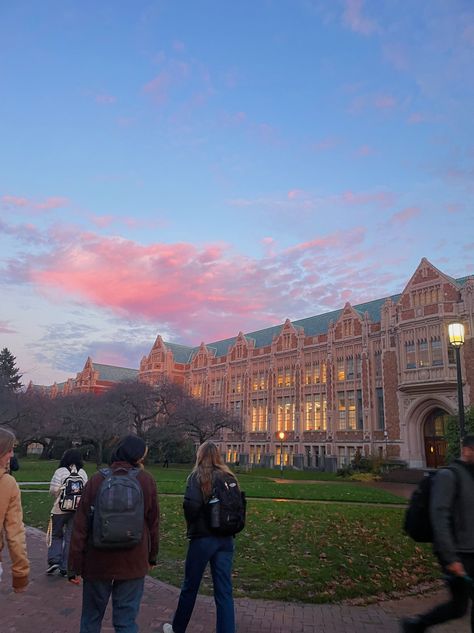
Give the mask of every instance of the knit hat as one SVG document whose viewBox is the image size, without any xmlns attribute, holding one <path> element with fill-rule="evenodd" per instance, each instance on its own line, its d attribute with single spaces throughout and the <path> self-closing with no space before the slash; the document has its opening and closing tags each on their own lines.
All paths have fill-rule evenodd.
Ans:
<svg viewBox="0 0 474 633">
<path fill-rule="evenodd" d="M 145 455 L 146 449 L 146 444 L 144 440 L 135 435 L 128 435 L 121 439 L 114 452 L 111 459 L 112 462 L 120 461 L 124 461 L 134 465 Z"/>
</svg>

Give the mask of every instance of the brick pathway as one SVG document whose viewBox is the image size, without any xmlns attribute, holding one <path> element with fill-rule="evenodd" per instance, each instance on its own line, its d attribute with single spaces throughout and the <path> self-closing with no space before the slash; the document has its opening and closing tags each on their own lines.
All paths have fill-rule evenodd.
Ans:
<svg viewBox="0 0 474 633">
<path fill-rule="evenodd" d="M 343 605 L 313 605 L 242 599 L 236 600 L 237 633 L 395 633 L 399 631 L 397 621 L 401 614 L 412 614 L 424 609 L 442 599 L 442 593 L 428 596 L 415 596 L 396 601 L 389 601 L 363 607 Z M 4 574 L 0 592 L 1 633 L 78 633 L 81 603 L 81 588 L 70 584 L 61 577 L 47 577 L 44 572 L 46 559 L 45 534 L 38 530 L 28 527 L 28 549 L 32 567 L 32 577 L 27 593 L 15 594 L 11 591 L 8 561 L 4 561 Z M 178 589 L 147 577 L 139 619 L 140 633 L 162 633 L 162 622 L 170 621 L 177 601 Z M 201 596 L 198 601 L 187 633 L 214 633 L 214 605 L 211 598 Z M 460 621 L 433 628 L 433 633 L 469 633 L 468 617 Z M 103 633 L 113 633 L 109 609 L 102 628 Z"/>
</svg>

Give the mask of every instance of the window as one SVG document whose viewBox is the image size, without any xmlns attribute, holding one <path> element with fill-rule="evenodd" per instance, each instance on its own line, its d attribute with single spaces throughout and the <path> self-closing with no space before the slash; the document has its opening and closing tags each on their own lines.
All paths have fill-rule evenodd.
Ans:
<svg viewBox="0 0 474 633">
<path fill-rule="evenodd" d="M 338 392 L 337 396 L 338 406 L 338 410 L 339 430 L 346 430 L 346 407 L 345 396 L 344 392 Z"/>
<path fill-rule="evenodd" d="M 449 344 L 448 347 L 448 363 L 451 364 L 456 364 L 456 359 L 455 350 L 453 346 Z"/>
<path fill-rule="evenodd" d="M 288 398 L 277 398 L 277 431 L 294 431 L 295 415 L 295 407 L 293 402 Z"/>
<path fill-rule="evenodd" d="M 321 383 L 325 384 L 326 382 L 326 375 L 327 367 L 325 362 L 322 362 L 321 365 Z"/>
<path fill-rule="evenodd" d="M 347 397 L 347 427 L 352 430 L 356 430 L 356 412 L 355 395 L 353 391 L 348 391 L 346 395 Z"/>
<path fill-rule="evenodd" d="M 305 430 L 310 431 L 314 429 L 314 407 L 313 396 L 309 395 L 310 396 L 306 396 L 305 407 Z"/>
<path fill-rule="evenodd" d="M 416 368 L 416 366 L 415 345 L 413 341 L 410 341 L 405 343 L 406 358 L 406 368 L 408 369 L 412 369 Z"/>
<path fill-rule="evenodd" d="M 360 379 L 362 374 L 362 359 L 360 355 L 359 354 L 356 358 L 356 375 L 357 379 Z"/>
<path fill-rule="evenodd" d="M 346 377 L 349 381 L 350 380 L 354 379 L 354 358 L 350 357 L 346 359 Z"/>
<path fill-rule="evenodd" d="M 431 339 L 431 346 L 432 366 L 443 366 L 443 360 L 442 345 L 439 337 Z"/>
<path fill-rule="evenodd" d="M 339 358 L 338 360 L 337 358 L 337 380 L 340 381 L 344 381 L 345 379 L 345 367 L 344 360 L 343 358 Z"/>
<path fill-rule="evenodd" d="M 384 409 L 383 388 L 376 388 L 377 410 L 377 428 L 381 430 L 385 429 L 384 413 Z"/>
<path fill-rule="evenodd" d="M 357 394 L 357 429 L 362 430 L 363 430 L 363 410 L 362 395 L 362 391 L 358 389 Z"/>
<path fill-rule="evenodd" d="M 419 341 L 418 345 L 419 349 L 418 360 L 419 367 L 425 367 L 429 365 L 429 356 L 428 343 L 426 339 L 424 339 Z"/>
<path fill-rule="evenodd" d="M 266 401 L 262 399 L 263 400 L 252 400 L 251 411 L 251 428 L 252 432 L 263 432 L 267 430 L 267 410 Z"/>
</svg>

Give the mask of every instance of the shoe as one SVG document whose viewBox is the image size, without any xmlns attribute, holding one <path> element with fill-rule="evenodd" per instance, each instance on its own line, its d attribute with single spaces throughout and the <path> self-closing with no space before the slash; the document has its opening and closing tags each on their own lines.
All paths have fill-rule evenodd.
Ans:
<svg viewBox="0 0 474 633">
<path fill-rule="evenodd" d="M 403 633 L 424 633 L 426 628 L 422 621 L 421 621 L 420 617 L 409 617 L 407 618 L 403 618 L 400 623 L 401 625 L 401 629 Z"/>
<path fill-rule="evenodd" d="M 59 572 L 59 573 L 62 577 L 66 577 L 67 575 L 67 571 L 65 570 L 60 569 Z"/>
<path fill-rule="evenodd" d="M 167 623 L 166 622 L 163 626 L 163 633 L 174 633 L 174 631 L 171 624 Z"/>
<path fill-rule="evenodd" d="M 46 571 L 46 574 L 51 575 L 55 573 L 59 568 L 59 564 L 53 564 L 55 563 L 51 564 L 50 564 Z"/>
</svg>

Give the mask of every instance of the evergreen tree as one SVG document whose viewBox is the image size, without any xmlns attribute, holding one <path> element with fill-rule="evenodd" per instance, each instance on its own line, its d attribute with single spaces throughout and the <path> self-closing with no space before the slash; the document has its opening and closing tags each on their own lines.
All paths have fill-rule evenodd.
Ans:
<svg viewBox="0 0 474 633">
<path fill-rule="evenodd" d="M 16 359 L 6 346 L 0 352 L 0 388 L 5 388 L 11 392 L 18 391 L 22 385 L 21 380 L 22 374 L 20 374 L 15 362 Z"/>
</svg>

